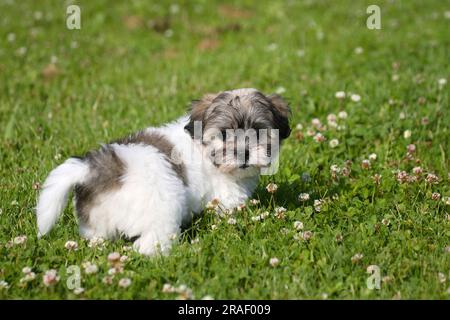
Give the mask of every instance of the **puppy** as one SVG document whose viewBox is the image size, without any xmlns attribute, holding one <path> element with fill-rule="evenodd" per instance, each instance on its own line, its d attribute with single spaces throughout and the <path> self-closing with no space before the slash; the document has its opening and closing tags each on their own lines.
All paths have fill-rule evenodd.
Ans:
<svg viewBox="0 0 450 320">
<path fill-rule="evenodd" d="M 290 133 L 288 118 L 290 111 L 288 104 L 278 95 L 266 96 L 255 89 L 246 88 L 207 95 L 192 104 L 190 114 L 164 126 L 156 128 L 148 128 L 123 139 L 104 145 L 98 150 L 88 152 L 84 157 L 72 157 L 53 170 L 46 179 L 37 204 L 37 221 L 40 237 L 49 232 L 64 208 L 69 192 L 74 188 L 74 204 L 77 212 L 81 236 L 88 238 L 99 237 L 109 239 L 123 236 L 134 240 L 134 248 L 142 254 L 151 255 L 159 251 L 167 252 L 172 242 L 180 233 L 181 227 L 189 223 L 195 215 L 200 214 L 206 203 L 219 201 L 221 209 L 232 209 L 245 202 L 255 189 L 260 175 L 275 163 L 280 141 L 288 137 Z"/>
</svg>

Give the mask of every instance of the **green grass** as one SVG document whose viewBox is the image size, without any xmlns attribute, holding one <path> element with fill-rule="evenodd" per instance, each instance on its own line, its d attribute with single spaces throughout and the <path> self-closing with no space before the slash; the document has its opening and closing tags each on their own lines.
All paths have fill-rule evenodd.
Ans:
<svg viewBox="0 0 450 320">
<path fill-rule="evenodd" d="M 418 1 L 380 1 L 382 30 L 366 29 L 366 7 L 374 1 L 258 1 L 258 6 L 246 1 L 226 6 L 210 1 L 179 1 L 178 13 L 169 2 L 141 1 L 114 2 L 103 0 L 74 2 L 81 6 L 81 30 L 66 30 L 64 1 L 12 1 L 0 0 L 0 175 L 0 279 L 9 282 L 9 288 L 0 289 L 0 298 L 172 299 L 179 295 L 161 292 L 164 283 L 188 285 L 196 299 L 209 295 L 216 299 L 281 299 L 328 298 L 359 299 L 422 298 L 449 299 L 450 233 L 449 207 L 442 199 L 450 196 L 448 169 L 449 124 L 448 83 L 439 89 L 438 79 L 449 79 L 449 2 L 440 0 Z M 110 285 L 101 282 L 109 268 L 106 255 L 130 244 L 122 240 L 107 244 L 103 250 L 90 248 L 79 236 L 71 203 L 49 236 L 37 240 L 34 208 L 38 191 L 32 186 L 43 181 L 50 170 L 71 155 L 80 154 L 105 142 L 150 125 L 158 125 L 176 118 L 185 112 L 190 100 L 198 98 L 205 93 L 240 87 L 255 87 L 267 93 L 282 89 L 292 108 L 292 127 L 302 123 L 303 129 L 294 131 L 284 145 L 279 173 L 263 178 L 255 194 L 262 202 L 236 214 L 237 223 L 232 225 L 207 213 L 188 229 L 168 257 L 148 258 L 129 251 L 123 274 L 116 275 Z M 306 133 L 314 117 L 326 124 L 327 114 L 342 111 L 348 112 L 348 119 L 337 121 L 346 128 L 325 130 L 326 143 L 317 143 Z M 99 272 L 91 275 L 82 274 L 83 294 L 75 295 L 66 285 L 68 267 L 86 262 L 98 264 Z M 401 184 L 395 178 L 394 169 L 410 172 L 416 165 L 439 176 L 439 183 L 430 185 L 423 181 Z M 380 290 L 367 289 L 368 265 L 378 265 L 383 279 Z M 288 208 L 285 219 L 277 219 L 273 215 L 261 222 L 254 222 L 251 217 L 267 210 L 273 213 L 275 205 Z M 332 180 L 329 167 L 334 164 L 342 168 L 346 160 L 352 160 L 350 176 Z M 57 269 L 61 281 L 46 288 L 41 280 L 45 270 Z M 314 236 L 307 241 L 298 240 L 293 225 L 298 219 Z M 335 99 L 335 91 L 359 93 L 361 102 Z M 36 280 L 21 284 L 22 267 L 31 267 L 36 274 Z M 339 197 L 322 206 L 321 212 L 314 211 L 314 199 L 332 198 L 334 194 Z M 362 169 L 360 163 L 372 153 L 378 155 L 368 170 Z M 276 182 L 279 188 L 272 198 L 264 189 L 268 182 Z M 7 243 L 21 234 L 28 237 L 25 244 L 12 246 Z M 78 251 L 68 251 L 64 247 L 67 240 L 76 240 L 79 246 Z M 415 144 L 414 160 L 405 159 L 407 144 Z M 125 276 L 133 281 L 129 288 L 118 288 L 118 280 Z M 311 195 L 310 200 L 301 203 L 296 198 L 305 191 Z M 381 184 L 376 186 L 371 177 L 376 174 L 382 175 Z M 328 142 L 335 137 L 341 143 L 331 149 Z M 268 263 L 273 256 L 281 262 L 274 268 Z M 431 200 L 432 192 L 441 193 L 441 201 Z M 362 260 L 351 262 L 356 253 L 363 253 Z M 404 130 L 412 130 L 411 138 L 404 138 Z M 343 241 L 336 242 L 336 235 L 342 235 Z M 364 52 L 354 53 L 359 46 Z M 421 124 L 425 116 L 429 124 Z"/>
</svg>

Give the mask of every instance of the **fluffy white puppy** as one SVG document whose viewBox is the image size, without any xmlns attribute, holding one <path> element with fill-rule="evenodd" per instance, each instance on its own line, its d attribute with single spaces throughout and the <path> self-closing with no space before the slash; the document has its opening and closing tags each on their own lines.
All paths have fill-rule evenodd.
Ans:
<svg viewBox="0 0 450 320">
<path fill-rule="evenodd" d="M 104 145 L 98 150 L 89 152 L 83 157 L 71 157 L 52 171 L 45 182 L 37 204 L 37 222 L 40 236 L 49 232 L 64 208 L 69 192 L 74 188 L 75 207 L 77 212 L 81 236 L 88 238 L 98 237 L 111 239 L 121 236 L 134 239 L 134 247 L 141 253 L 151 255 L 159 250 L 163 252 L 169 249 L 172 241 L 179 235 L 182 225 L 189 223 L 194 215 L 201 213 L 205 204 L 214 199 L 218 199 L 222 209 L 231 209 L 245 202 L 255 189 L 261 170 L 268 167 L 277 155 L 279 142 L 290 135 L 288 116 L 290 111 L 286 102 L 278 95 L 266 96 L 255 89 L 238 89 L 204 96 L 201 100 L 193 102 L 189 115 L 161 127 L 146 129 L 123 139 Z"/>
</svg>

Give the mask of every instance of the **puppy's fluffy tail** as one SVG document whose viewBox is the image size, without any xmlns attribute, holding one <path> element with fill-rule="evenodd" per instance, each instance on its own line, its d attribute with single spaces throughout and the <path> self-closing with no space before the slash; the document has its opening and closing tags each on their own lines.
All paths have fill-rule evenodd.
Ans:
<svg viewBox="0 0 450 320">
<path fill-rule="evenodd" d="M 57 220 L 61 212 L 64 208 L 66 204 L 68 195 L 74 185 L 83 182 L 89 172 L 89 166 L 80 159 L 70 158 L 50 172 L 45 182 L 41 193 L 40 194 L 36 209 L 38 230 L 39 230 L 38 234 L 39 238 L 49 232 Z"/>
</svg>

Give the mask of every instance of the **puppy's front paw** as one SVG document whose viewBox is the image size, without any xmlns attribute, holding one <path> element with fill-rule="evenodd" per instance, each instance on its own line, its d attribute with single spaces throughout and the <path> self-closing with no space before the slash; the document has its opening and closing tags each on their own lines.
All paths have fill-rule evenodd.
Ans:
<svg viewBox="0 0 450 320">
<path fill-rule="evenodd" d="M 136 240 L 133 245 L 134 249 L 140 253 L 145 255 L 152 256 L 158 254 L 167 255 L 170 251 L 173 242 L 178 238 L 178 234 L 176 234 L 160 237 L 152 233 L 150 234 L 143 235 Z"/>
</svg>

